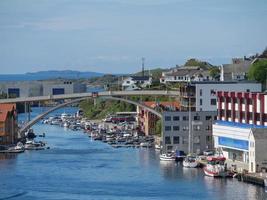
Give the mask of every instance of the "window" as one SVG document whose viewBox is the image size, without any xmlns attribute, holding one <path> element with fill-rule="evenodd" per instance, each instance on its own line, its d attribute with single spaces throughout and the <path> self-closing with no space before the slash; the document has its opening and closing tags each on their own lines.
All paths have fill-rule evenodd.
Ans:
<svg viewBox="0 0 267 200">
<path fill-rule="evenodd" d="M 189 143 L 188 142 L 188 139 L 184 137 L 183 138 L 182 143 L 185 144 Z"/>
<path fill-rule="evenodd" d="M 252 99 L 248 99 L 248 104 L 251 105 L 252 105 Z"/>
<path fill-rule="evenodd" d="M 206 120 L 212 120 L 212 116 L 206 116 Z"/>
<path fill-rule="evenodd" d="M 216 99 L 211 99 L 210 102 L 211 105 L 216 105 Z"/>
<path fill-rule="evenodd" d="M 233 103 L 237 103 L 237 98 L 233 98 Z"/>
<path fill-rule="evenodd" d="M 171 131 L 171 126 L 165 126 L 165 131 Z"/>
<path fill-rule="evenodd" d="M 171 144 L 171 138 L 168 136 L 166 136 L 165 139 L 165 144 Z"/>
<path fill-rule="evenodd" d="M 179 126 L 173 126 L 173 131 L 179 131 Z"/>
<path fill-rule="evenodd" d="M 183 116 L 183 121 L 188 121 L 189 119 L 189 117 L 187 116 Z"/>
<path fill-rule="evenodd" d="M 194 116 L 194 121 L 199 121 L 200 120 L 200 116 Z"/>
<path fill-rule="evenodd" d="M 194 131 L 200 131 L 201 129 L 200 125 L 194 125 L 193 128 Z"/>
<path fill-rule="evenodd" d="M 210 95 L 213 96 L 215 96 L 216 95 L 216 91 L 213 89 L 210 90 Z"/>
<path fill-rule="evenodd" d="M 199 144 L 200 142 L 200 136 L 195 136 L 194 138 L 194 142 L 195 144 Z"/>
<path fill-rule="evenodd" d="M 200 96 L 202 96 L 202 89 L 200 89 Z"/>
<path fill-rule="evenodd" d="M 173 144 L 179 144 L 180 143 L 179 139 L 180 140 L 179 136 L 174 136 L 173 139 Z"/>
<path fill-rule="evenodd" d="M 211 136 L 206 136 L 206 143 L 210 143 L 211 141 Z"/>
<path fill-rule="evenodd" d="M 202 100 L 201 98 L 199 104 L 200 102 L 200 106 L 202 106 Z"/>
<path fill-rule="evenodd" d="M 173 119 L 173 121 L 179 121 L 179 116 L 174 116 Z"/>
<path fill-rule="evenodd" d="M 217 116 L 214 116 L 214 120 L 217 120 Z"/>
<path fill-rule="evenodd" d="M 171 116 L 165 116 L 165 121 L 171 121 Z"/>
<path fill-rule="evenodd" d="M 130 81 L 126 81 L 127 84 L 130 84 Z"/>
<path fill-rule="evenodd" d="M 209 125 L 207 125 L 206 128 L 206 130 L 211 130 Z"/>
<path fill-rule="evenodd" d="M 183 129 L 183 131 L 189 130 L 189 127 L 188 126 L 184 126 Z"/>
</svg>

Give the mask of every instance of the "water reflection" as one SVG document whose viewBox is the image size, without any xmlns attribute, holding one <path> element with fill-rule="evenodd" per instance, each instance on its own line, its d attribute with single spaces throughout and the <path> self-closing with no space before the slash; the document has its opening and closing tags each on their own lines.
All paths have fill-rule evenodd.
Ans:
<svg viewBox="0 0 267 200">
<path fill-rule="evenodd" d="M 0 153 L 0 160 L 15 159 L 17 156 L 17 154 L 13 153 Z"/>
</svg>

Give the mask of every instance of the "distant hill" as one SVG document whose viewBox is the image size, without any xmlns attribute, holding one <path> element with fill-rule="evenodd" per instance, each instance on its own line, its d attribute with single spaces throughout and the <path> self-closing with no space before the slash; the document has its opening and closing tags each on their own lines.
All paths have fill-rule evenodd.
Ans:
<svg viewBox="0 0 267 200">
<path fill-rule="evenodd" d="M 99 77 L 104 75 L 105 74 L 94 72 L 84 72 L 69 70 L 61 70 L 63 71 L 55 70 L 51 70 L 47 71 L 41 71 L 32 73 L 18 74 L 0 74 L 0 81 L 14 81 L 33 80 L 43 80 L 59 78 L 74 79 L 78 79 L 82 78 L 86 79 L 94 77 Z"/>
</svg>

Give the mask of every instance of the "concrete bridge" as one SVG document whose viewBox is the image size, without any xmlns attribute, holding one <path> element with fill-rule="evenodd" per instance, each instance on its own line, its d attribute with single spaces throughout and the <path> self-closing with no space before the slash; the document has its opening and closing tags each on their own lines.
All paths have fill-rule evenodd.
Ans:
<svg viewBox="0 0 267 200">
<path fill-rule="evenodd" d="M 123 101 L 127 103 L 132 104 L 136 106 L 139 106 L 152 113 L 156 115 L 160 118 L 162 118 L 162 114 L 159 112 L 147 106 L 146 106 L 139 102 L 132 101 L 121 97 L 134 96 L 170 96 L 172 97 L 179 96 L 179 92 L 175 91 L 150 90 L 141 90 L 137 91 L 108 91 L 96 93 L 79 93 L 73 94 L 53 95 L 45 96 L 29 97 L 25 97 L 6 99 L 0 99 L 0 103 L 24 103 L 35 102 L 45 101 L 50 100 L 54 100 L 71 99 L 71 101 L 66 102 L 56 106 L 41 114 L 37 116 L 30 121 L 27 122 L 19 131 L 20 135 L 28 130 L 28 129 L 50 113 L 56 110 L 69 105 L 74 104 L 86 99 L 93 98 L 97 98 L 115 100 Z"/>
<path fill-rule="evenodd" d="M 10 103 L 29 102 L 34 102 L 52 100 L 70 99 L 74 99 L 88 97 L 98 97 L 119 96 L 125 96 L 123 97 L 130 96 L 179 96 L 179 92 L 177 91 L 157 90 L 139 90 L 135 91 L 107 91 L 95 93 L 87 92 L 89 93 L 76 93 L 72 94 L 52 95 L 44 96 L 28 97 L 24 97 L 5 99 L 0 99 L 0 103 Z M 93 96 L 96 95 L 98 96 Z"/>
</svg>

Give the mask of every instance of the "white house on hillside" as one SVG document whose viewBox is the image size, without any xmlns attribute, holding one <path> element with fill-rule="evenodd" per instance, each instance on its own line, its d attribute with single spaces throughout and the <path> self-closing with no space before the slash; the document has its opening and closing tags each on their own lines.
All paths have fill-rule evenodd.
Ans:
<svg viewBox="0 0 267 200">
<path fill-rule="evenodd" d="M 123 80 L 122 86 L 124 90 L 138 90 L 146 87 L 151 85 L 152 83 L 152 77 L 148 76 L 130 76 Z"/>
<path fill-rule="evenodd" d="M 170 71 L 162 73 L 162 77 L 160 78 L 160 82 L 162 83 L 166 83 L 170 82 L 174 83 L 178 82 L 182 82 L 201 81 L 210 81 L 214 79 L 209 75 L 209 71 L 203 69 L 198 66 L 188 66 L 190 67 L 185 66 L 183 67 L 178 67 Z"/>
</svg>

